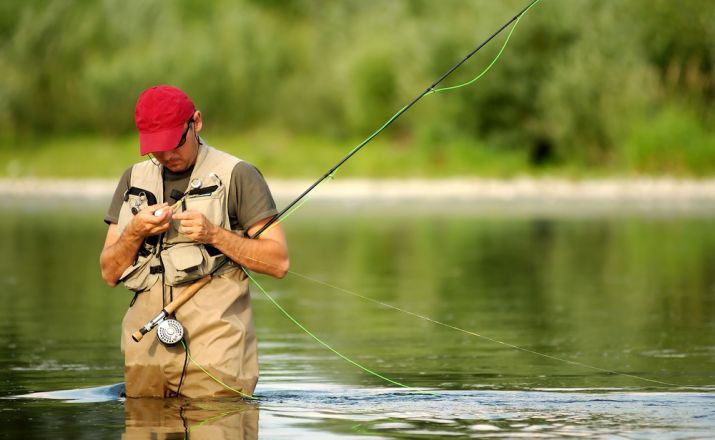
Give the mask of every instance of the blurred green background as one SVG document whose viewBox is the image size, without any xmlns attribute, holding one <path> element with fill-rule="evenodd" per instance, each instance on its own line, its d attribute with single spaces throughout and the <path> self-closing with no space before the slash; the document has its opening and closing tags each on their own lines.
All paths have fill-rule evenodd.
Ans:
<svg viewBox="0 0 715 440">
<path fill-rule="evenodd" d="M 174 0 L 101 0 L 89 1 L 3 0 L 0 9 L 0 177 L 115 177 L 138 157 L 132 110 L 141 90 L 162 82 L 179 86 L 192 96 L 205 118 L 205 137 L 210 143 L 239 155 L 273 177 L 314 177 L 324 171 L 528 3 L 521 0 L 395 0 L 345 1 L 289 0 Z M 341 171 L 345 174 L 370 177 L 507 176 L 544 173 L 569 176 L 642 175 L 709 176 L 715 169 L 715 3 L 711 0 L 542 0 L 520 22 L 504 54 L 491 71 L 473 86 L 426 97 Z M 492 60 L 506 37 L 504 32 L 446 81 L 447 86 L 473 78 Z"/>
</svg>

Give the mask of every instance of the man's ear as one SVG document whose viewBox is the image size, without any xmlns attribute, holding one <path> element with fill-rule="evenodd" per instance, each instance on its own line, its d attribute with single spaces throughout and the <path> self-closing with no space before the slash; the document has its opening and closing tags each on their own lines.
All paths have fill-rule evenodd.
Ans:
<svg viewBox="0 0 715 440">
<path fill-rule="evenodd" d="M 201 112 L 197 110 L 194 114 L 193 120 L 194 128 L 197 133 L 201 131 L 202 127 L 202 119 Z"/>
</svg>

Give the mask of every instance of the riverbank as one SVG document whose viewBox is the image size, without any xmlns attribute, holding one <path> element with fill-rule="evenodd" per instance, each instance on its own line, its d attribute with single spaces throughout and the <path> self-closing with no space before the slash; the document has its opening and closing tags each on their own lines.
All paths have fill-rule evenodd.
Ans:
<svg viewBox="0 0 715 440">
<path fill-rule="evenodd" d="M 349 178 L 323 181 L 309 196 L 312 202 L 338 203 L 351 205 L 372 203 L 383 206 L 397 204 L 442 205 L 449 203 L 472 206 L 477 205 L 483 208 L 496 206 L 514 209 L 542 209 L 556 210 L 573 205 L 614 209 L 644 209 L 664 211 L 691 210 L 712 210 L 715 205 L 715 179 L 700 180 L 665 178 L 597 179 L 571 180 L 556 178 L 542 178 L 523 177 L 511 179 L 453 178 L 449 179 L 353 179 Z M 116 184 L 115 180 L 99 179 L 0 179 L 0 197 L 13 199 L 94 200 L 98 202 L 109 201 Z M 303 192 L 313 181 L 269 179 L 269 184 L 279 206 L 284 206 Z"/>
</svg>

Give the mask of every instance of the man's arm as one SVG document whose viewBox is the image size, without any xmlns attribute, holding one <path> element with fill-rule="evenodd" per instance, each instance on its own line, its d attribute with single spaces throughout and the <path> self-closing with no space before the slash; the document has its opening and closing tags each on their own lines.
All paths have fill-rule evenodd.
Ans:
<svg viewBox="0 0 715 440">
<path fill-rule="evenodd" d="M 209 222 L 204 215 L 196 211 L 188 210 L 173 216 L 181 221 L 180 233 L 191 239 L 215 247 L 233 261 L 253 271 L 281 278 L 287 274 L 289 267 L 289 260 L 286 239 L 281 225 L 276 223 L 266 230 L 256 239 L 245 238 L 234 232 L 215 225 Z M 252 235 L 272 218 L 268 217 L 256 223 L 248 229 L 248 234 Z"/>
<path fill-rule="evenodd" d="M 155 211 L 169 206 L 165 203 L 148 207 L 136 214 L 121 234 L 117 230 L 117 224 L 110 224 L 106 235 L 104 247 L 100 256 L 100 265 L 103 279 L 112 287 L 116 286 L 122 274 L 135 261 L 137 253 L 146 237 L 159 234 L 169 229 L 171 215 L 171 209 L 163 209 L 160 216 L 154 216 Z"/>
</svg>

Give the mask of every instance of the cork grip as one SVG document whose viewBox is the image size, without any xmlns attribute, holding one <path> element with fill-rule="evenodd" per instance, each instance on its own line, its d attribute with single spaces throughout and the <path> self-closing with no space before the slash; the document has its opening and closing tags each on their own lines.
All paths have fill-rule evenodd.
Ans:
<svg viewBox="0 0 715 440">
<path fill-rule="evenodd" d="M 213 278 L 209 275 L 207 275 L 202 278 L 198 280 L 188 287 L 177 297 L 163 309 L 170 315 L 172 314 L 180 307 L 192 297 Z"/>
<path fill-rule="evenodd" d="M 144 334 L 140 329 L 132 334 L 132 338 L 135 342 L 139 342 L 143 337 Z"/>
<path fill-rule="evenodd" d="M 164 308 L 159 315 L 139 330 L 132 334 L 132 339 L 137 342 L 139 342 L 147 332 L 148 332 L 164 318 L 172 314 L 181 306 L 191 298 L 212 279 L 211 275 L 207 275 L 192 284 L 188 287 L 177 297 Z"/>
</svg>

